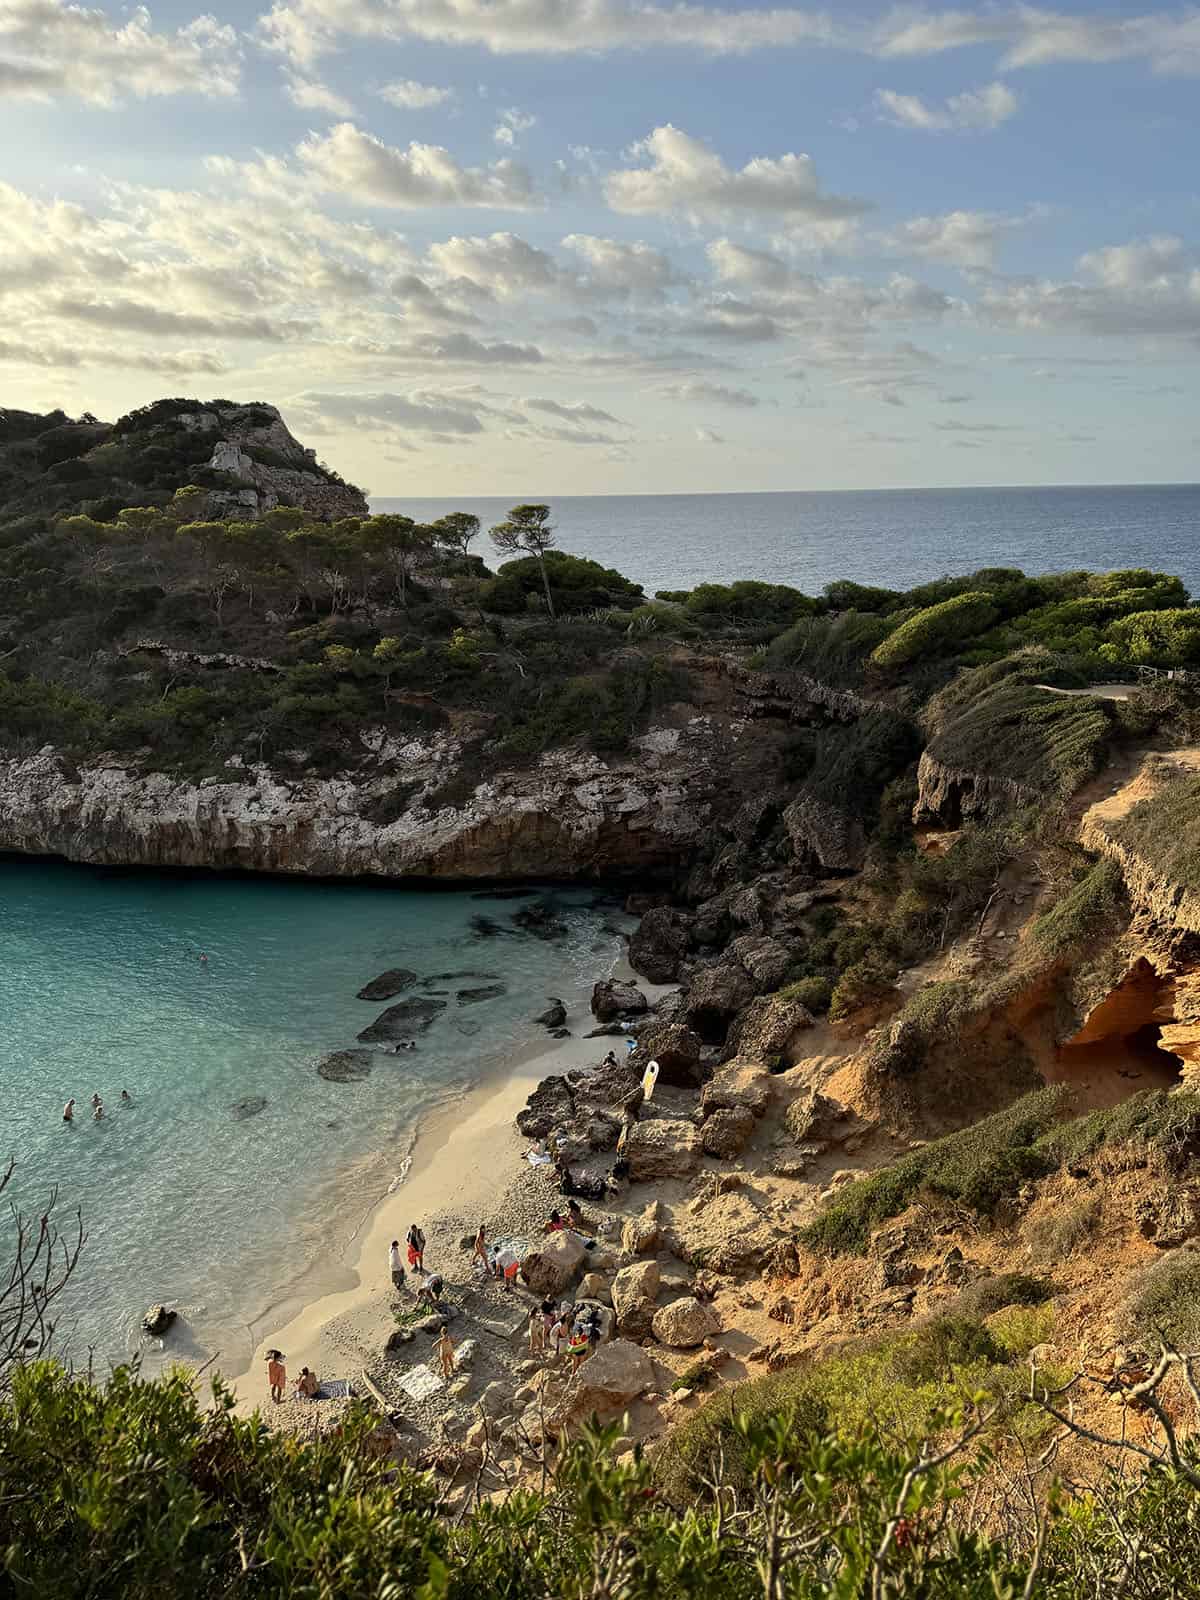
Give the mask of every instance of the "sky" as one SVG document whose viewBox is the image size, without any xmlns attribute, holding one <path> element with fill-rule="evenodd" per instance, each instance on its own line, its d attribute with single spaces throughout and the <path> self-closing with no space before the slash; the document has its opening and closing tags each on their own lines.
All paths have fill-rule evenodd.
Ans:
<svg viewBox="0 0 1200 1600">
<path fill-rule="evenodd" d="M 0 405 L 111 417 L 164 395 L 270 401 L 320 457 L 377 496 L 513 496 L 1049 483 L 1174 482 L 1200 480 L 1200 8 L 992 3 L 968 7 L 652 4 L 626 0 L 222 0 L 209 12 L 178 0 L 148 8 L 0 0 Z"/>
</svg>

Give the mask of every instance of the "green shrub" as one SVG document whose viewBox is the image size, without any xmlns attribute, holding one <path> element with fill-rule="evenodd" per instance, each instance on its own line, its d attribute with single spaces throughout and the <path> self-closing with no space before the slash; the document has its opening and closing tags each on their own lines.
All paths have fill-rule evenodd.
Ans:
<svg viewBox="0 0 1200 1600">
<path fill-rule="evenodd" d="M 1200 1256 L 1187 1251 L 1180 1251 L 1157 1261 L 1146 1273 L 1142 1286 L 1130 1301 L 1127 1310 L 1133 1336 L 1153 1346 L 1162 1338 L 1184 1351 L 1194 1351 L 1200 1341 Z"/>
<path fill-rule="evenodd" d="M 1079 882 L 1047 911 L 1035 919 L 1029 931 L 1029 937 L 1045 955 L 1059 959 L 1077 954 L 1098 938 L 1115 933 L 1127 920 L 1128 908 L 1121 871 L 1113 860 L 1105 858 L 1096 863 Z"/>
<path fill-rule="evenodd" d="M 828 1008 L 831 1020 L 840 1021 L 895 992 L 896 968 L 875 957 L 869 957 L 855 963 L 842 972 L 831 989 Z"/>
<path fill-rule="evenodd" d="M 1033 1306 L 1042 1304 L 1053 1292 L 1053 1286 L 1048 1280 L 1027 1274 L 1011 1272 L 978 1279 L 963 1289 L 955 1303 L 955 1313 L 963 1317 L 983 1319 L 1008 1306 Z"/>
<path fill-rule="evenodd" d="M 1168 1169 L 1182 1173 L 1200 1154 L 1200 1093 L 1158 1089 L 1140 1092 L 1113 1107 L 1096 1111 L 1049 1129 L 1039 1141 L 1038 1149 L 1056 1165 L 1076 1165 L 1103 1147 L 1130 1143 L 1143 1145 Z"/>
<path fill-rule="evenodd" d="M 556 611 L 561 614 L 581 613 L 623 604 L 631 607 L 645 600 L 642 586 L 592 560 L 556 550 L 548 550 L 543 557 Z M 478 588 L 478 603 L 483 610 L 504 615 L 525 614 L 530 596 L 537 602 L 543 591 L 541 568 L 536 557 L 526 556 L 504 563 L 494 577 L 483 582 Z"/>
<path fill-rule="evenodd" d="M 790 983 L 779 992 L 782 998 L 796 1001 L 816 1016 L 829 1010 L 833 987 L 829 979 L 824 976 L 810 975 Z"/>
<path fill-rule="evenodd" d="M 1055 1165 L 1049 1153 L 1037 1143 L 1055 1123 L 1068 1097 L 1058 1086 L 1038 1090 L 969 1128 L 951 1134 L 903 1157 L 899 1162 L 842 1189 L 823 1213 L 799 1232 L 800 1241 L 812 1250 L 829 1255 L 865 1253 L 873 1229 L 905 1208 L 922 1189 L 956 1200 L 986 1217 L 1029 1178 L 1047 1173 Z"/>
<path fill-rule="evenodd" d="M 872 651 L 871 660 L 877 667 L 894 668 L 952 653 L 956 646 L 981 634 L 995 621 L 999 613 L 991 595 L 983 592 L 968 592 L 927 607 L 905 621 Z"/>
</svg>

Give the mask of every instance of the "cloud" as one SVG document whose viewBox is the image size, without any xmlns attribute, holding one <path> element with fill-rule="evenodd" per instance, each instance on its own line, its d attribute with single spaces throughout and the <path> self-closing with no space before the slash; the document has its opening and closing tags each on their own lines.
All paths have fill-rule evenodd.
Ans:
<svg viewBox="0 0 1200 1600">
<path fill-rule="evenodd" d="M 665 386 L 658 392 L 673 400 L 690 403 L 716 404 L 732 408 L 753 408 L 760 405 L 760 398 L 746 389 L 716 384 L 702 380 L 693 380 Z"/>
<path fill-rule="evenodd" d="M 694 430 L 696 439 L 701 443 L 720 444 L 726 443 L 724 437 L 714 430 L 707 427 L 698 427 Z"/>
<path fill-rule="evenodd" d="M 0 97 L 35 100 L 74 98 L 109 108 L 127 97 L 142 99 L 188 93 L 229 98 L 238 92 L 242 58 L 235 29 L 205 14 L 170 32 L 155 32 L 149 11 L 138 5 L 124 24 L 117 27 L 106 12 L 56 0 L 4 0 L 0 7 Z"/>
<path fill-rule="evenodd" d="M 933 426 L 937 431 L 961 434 L 990 434 L 1025 431 L 1017 426 L 984 422 L 966 423 L 954 420 L 940 422 L 935 422 Z"/>
<path fill-rule="evenodd" d="M 1004 50 L 1002 64 L 1010 69 L 1059 63 L 1099 63 L 1142 59 L 1158 72 L 1191 74 L 1200 71 L 1200 16 L 1191 8 L 1178 12 L 1153 12 L 1133 17 L 1070 14 L 1042 9 L 1032 5 L 1019 5 L 1005 9 L 925 11 L 896 9 L 876 30 L 868 48 L 885 57 L 924 57 L 955 49 L 991 44 Z"/>
<path fill-rule="evenodd" d="M 324 135 L 312 135 L 298 147 L 297 155 L 318 184 L 330 192 L 353 197 L 366 203 L 408 209 L 447 206 L 526 210 L 537 204 L 528 171 L 508 160 L 501 160 L 486 169 L 460 167 L 446 148 L 412 142 L 406 150 L 395 148 L 343 121 Z"/>
<path fill-rule="evenodd" d="M 985 269 L 992 265 L 999 241 L 1004 234 L 1016 230 L 1031 219 L 1032 214 L 1016 217 L 984 212 L 958 210 L 949 213 L 913 218 L 894 229 L 885 239 L 897 251 L 966 268 Z"/>
<path fill-rule="evenodd" d="M 1187 255 L 1183 240 L 1176 236 L 1161 235 L 1117 246 L 1106 247 L 1082 256 L 1078 264 L 1082 270 L 1092 275 L 1108 288 L 1119 289 L 1167 288 L 1186 263 Z"/>
<path fill-rule="evenodd" d="M 518 108 L 509 108 L 501 113 L 499 122 L 493 131 L 493 138 L 496 143 L 512 148 L 516 146 L 519 136 L 536 125 L 538 119 L 534 115 L 523 112 Z"/>
<path fill-rule="evenodd" d="M 468 435 L 482 433 L 481 408 L 468 398 L 437 391 L 416 391 L 406 395 L 391 393 L 340 394 L 309 391 L 298 396 L 295 403 L 302 410 L 315 413 L 326 422 L 377 430 L 403 429 L 430 433 Z"/>
<path fill-rule="evenodd" d="M 759 49 L 828 42 L 835 36 L 833 26 L 824 14 L 787 7 L 730 12 L 697 4 L 652 5 L 630 0 L 588 0 L 586 6 L 564 0 L 411 0 L 280 0 L 260 25 L 270 46 L 307 60 L 332 47 L 339 33 L 415 39 L 484 49 L 496 55 L 525 54 L 559 55 L 648 48 L 693 49 L 717 55 L 743 54 Z"/>
<path fill-rule="evenodd" d="M 584 296 L 610 296 L 658 299 L 669 289 L 687 283 L 688 279 L 663 253 L 640 241 L 628 243 L 588 234 L 570 234 L 562 240 L 563 246 L 581 259 L 585 269 L 575 282 L 575 291 Z"/>
<path fill-rule="evenodd" d="M 756 157 L 739 170 L 731 170 L 714 151 L 685 132 L 666 123 L 632 148 L 632 154 L 649 165 L 612 172 L 604 184 L 605 197 L 614 211 L 630 214 L 682 214 L 695 219 L 722 221 L 745 216 L 766 216 L 783 225 L 790 222 L 848 220 L 870 209 L 866 202 L 822 191 L 812 160 L 808 155 L 789 153 L 776 158 Z"/>
<path fill-rule="evenodd" d="M 136 333 L 193 335 L 204 334 L 235 339 L 282 341 L 305 331 L 304 326 L 262 317 L 225 316 L 164 309 L 160 306 L 119 298 L 104 301 L 63 297 L 54 302 L 53 309 L 58 316 L 112 329 Z"/>
<path fill-rule="evenodd" d="M 626 426 L 618 418 L 606 411 L 582 402 L 562 403 L 549 399 L 534 397 L 526 397 L 522 403 L 528 408 L 552 415 L 573 423 L 587 421 L 615 426 Z"/>
<path fill-rule="evenodd" d="M 427 109 L 445 104 L 455 97 L 455 92 L 452 88 L 427 85 L 415 80 L 399 80 L 382 86 L 376 92 L 379 96 L 397 108 L 410 110 Z"/>
<path fill-rule="evenodd" d="M 949 98 L 943 107 L 930 106 L 918 96 L 882 89 L 876 92 L 876 102 L 885 120 L 901 127 L 929 132 L 972 131 L 993 131 L 1016 113 L 1019 104 L 1016 95 L 1004 84 L 993 82 L 979 89 L 964 92 Z"/>
<path fill-rule="evenodd" d="M 350 102 L 320 81 L 309 79 L 299 75 L 289 75 L 285 92 L 293 104 L 302 109 L 324 111 L 334 116 L 346 117 L 352 114 L 353 108 Z"/>
</svg>

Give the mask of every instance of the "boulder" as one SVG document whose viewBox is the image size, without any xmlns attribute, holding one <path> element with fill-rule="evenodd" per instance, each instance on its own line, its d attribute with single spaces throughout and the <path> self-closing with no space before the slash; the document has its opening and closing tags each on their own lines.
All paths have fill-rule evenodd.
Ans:
<svg viewBox="0 0 1200 1600">
<path fill-rule="evenodd" d="M 621 1244 L 623 1250 L 635 1255 L 655 1254 L 659 1247 L 664 1216 L 662 1204 L 655 1198 L 638 1215 L 625 1221 L 622 1230 Z"/>
<path fill-rule="evenodd" d="M 419 981 L 418 974 L 408 969 L 397 968 L 386 971 L 363 986 L 357 993 L 357 998 L 366 1001 L 382 1001 L 402 992 Z"/>
<path fill-rule="evenodd" d="M 378 1058 L 378 1053 L 368 1050 L 347 1049 L 328 1053 L 319 1059 L 316 1070 L 319 1076 L 324 1080 L 337 1083 L 350 1083 L 364 1080 L 370 1075 L 374 1060 Z"/>
<path fill-rule="evenodd" d="M 148 1308 L 142 1319 L 142 1329 L 151 1336 L 161 1336 L 167 1332 L 177 1318 L 177 1312 L 157 1302 Z"/>
<path fill-rule="evenodd" d="M 612 1286 L 612 1301 L 619 1330 L 632 1339 L 642 1339 L 649 1335 L 656 1308 L 655 1300 L 660 1284 L 659 1268 L 655 1261 L 632 1264 L 617 1273 Z"/>
<path fill-rule="evenodd" d="M 412 1343 L 415 1337 L 414 1330 L 410 1327 L 402 1327 L 392 1331 L 385 1343 L 384 1350 L 386 1356 L 396 1355 L 406 1345 Z"/>
<path fill-rule="evenodd" d="M 653 1023 L 639 1032 L 636 1049 L 633 1055 L 633 1064 L 639 1075 L 651 1059 L 658 1060 L 660 1082 L 694 1088 L 702 1074 L 701 1062 L 702 1040 L 692 1029 L 678 1022 Z"/>
<path fill-rule="evenodd" d="M 478 1352 L 478 1345 L 476 1340 L 472 1338 L 465 1338 L 458 1346 L 454 1354 L 454 1367 L 456 1371 L 464 1372 L 470 1369 Z"/>
<path fill-rule="evenodd" d="M 648 1001 L 640 989 L 635 984 L 609 978 L 596 983 L 593 989 L 590 1008 L 599 1022 L 610 1022 L 619 1016 L 641 1014 L 648 1010 Z"/>
<path fill-rule="evenodd" d="M 399 1002 L 385 1011 L 371 1024 L 356 1036 L 362 1043 L 385 1042 L 404 1039 L 413 1032 L 426 1030 L 440 1012 L 446 1009 L 447 1001 L 440 999 L 423 997 Z"/>
<path fill-rule="evenodd" d="M 754 1062 L 736 1059 L 719 1068 L 701 1092 L 701 1110 L 706 1117 L 720 1110 L 746 1109 L 756 1116 L 762 1116 L 769 1105 L 772 1091 L 772 1076 L 765 1068 Z"/>
<path fill-rule="evenodd" d="M 567 1014 L 564 1002 L 554 997 L 548 997 L 552 1003 L 547 1009 L 533 1019 L 536 1024 L 542 1025 L 553 1031 L 564 1027 L 567 1018 Z"/>
<path fill-rule="evenodd" d="M 690 1123 L 656 1119 L 632 1124 L 626 1128 L 619 1146 L 628 1163 L 630 1180 L 636 1182 L 691 1176 L 698 1169 L 701 1157 L 701 1142 L 698 1130 Z"/>
<path fill-rule="evenodd" d="M 730 1272 L 757 1267 L 779 1242 L 780 1232 L 759 1209 L 742 1189 L 717 1194 L 710 1199 L 701 1198 L 675 1210 L 672 1227 L 673 1248 L 681 1260 L 719 1272 Z"/>
<path fill-rule="evenodd" d="M 813 1026 L 813 1016 L 800 1002 L 784 998 L 780 993 L 757 997 L 741 1012 L 729 1030 L 727 1045 L 729 1052 L 760 1060 L 787 1055 L 791 1042 L 797 1033 Z"/>
<path fill-rule="evenodd" d="M 701 1135 L 703 1148 L 706 1153 L 722 1159 L 732 1159 L 742 1153 L 753 1134 L 755 1125 L 755 1114 L 746 1107 L 714 1110 L 703 1124 Z"/>
<path fill-rule="evenodd" d="M 560 1432 L 572 1423 L 582 1423 L 594 1415 L 609 1416 L 625 1408 L 654 1383 L 654 1366 L 645 1351 L 628 1340 L 616 1339 L 601 1348 L 586 1360 L 571 1380 L 563 1398 L 552 1414 L 551 1423 Z"/>
<path fill-rule="evenodd" d="M 783 820 L 796 857 L 801 862 L 814 860 L 824 869 L 841 872 L 857 870 L 862 864 L 866 851 L 866 837 L 863 824 L 850 805 L 843 807 L 802 787 L 796 798 L 783 813 Z"/>
<path fill-rule="evenodd" d="M 695 976 L 687 993 L 682 1014 L 687 1025 L 707 1044 L 724 1044 L 730 1026 L 740 1010 L 756 997 L 755 985 L 741 965 L 728 964 L 705 968 Z"/>
<path fill-rule="evenodd" d="M 613 1065 L 602 1064 L 587 1070 L 569 1072 L 567 1081 L 577 1106 L 601 1108 L 621 1115 L 636 1110 L 643 1100 L 642 1078 L 643 1064 L 634 1065 L 627 1053 Z"/>
<path fill-rule="evenodd" d="M 725 955 L 738 959 L 759 995 L 778 989 L 791 969 L 793 962 L 791 953 L 785 945 L 767 935 L 743 935 L 728 945 Z"/>
<path fill-rule="evenodd" d="M 785 1112 L 784 1121 L 790 1135 L 799 1144 L 822 1143 L 843 1143 L 850 1138 L 866 1131 L 866 1125 L 847 1107 L 811 1088 L 804 1091 L 794 1099 Z"/>
<path fill-rule="evenodd" d="M 512 1396 L 508 1386 L 498 1381 L 493 1381 L 486 1386 L 476 1401 L 476 1406 L 483 1416 L 492 1419 L 508 1414 L 512 1408 Z"/>
<path fill-rule="evenodd" d="M 688 939 L 685 922 L 678 913 L 666 907 L 657 907 L 646 912 L 630 941 L 629 954 L 630 966 L 653 983 L 669 983 L 676 980 L 687 952 Z"/>
<path fill-rule="evenodd" d="M 522 1279 L 533 1293 L 540 1296 L 560 1297 L 575 1280 L 587 1257 L 587 1250 L 581 1237 L 572 1231 L 564 1230 L 548 1236 L 524 1257 L 520 1270 Z"/>
<path fill-rule="evenodd" d="M 607 1279 L 600 1272 L 588 1272 L 582 1280 L 579 1289 L 579 1296 L 583 1299 L 598 1301 L 602 1304 L 607 1305 L 611 1303 L 611 1292 Z"/>
<path fill-rule="evenodd" d="M 652 1324 L 653 1335 L 662 1343 L 675 1348 L 693 1348 L 702 1344 L 705 1338 L 719 1330 L 719 1322 L 712 1310 L 693 1297 L 689 1296 L 674 1301 L 655 1313 Z"/>
<path fill-rule="evenodd" d="M 551 1076 L 542 1080 L 531 1093 L 525 1106 L 516 1117 L 517 1130 L 527 1139 L 544 1139 L 557 1124 L 570 1121 L 574 1115 L 574 1099 L 567 1081 L 563 1076 Z"/>
</svg>

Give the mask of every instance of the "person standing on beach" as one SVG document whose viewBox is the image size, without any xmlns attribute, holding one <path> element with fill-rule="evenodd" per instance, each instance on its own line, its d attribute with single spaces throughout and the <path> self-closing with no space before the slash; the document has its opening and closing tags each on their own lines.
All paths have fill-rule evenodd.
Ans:
<svg viewBox="0 0 1200 1600">
<path fill-rule="evenodd" d="M 541 1307 L 536 1305 L 530 1310 L 528 1322 L 528 1349 L 531 1356 L 545 1351 L 546 1334 L 545 1321 Z"/>
<path fill-rule="evenodd" d="M 426 1242 L 425 1235 L 418 1225 L 414 1223 L 410 1227 L 407 1236 L 407 1250 L 409 1267 L 419 1271 L 424 1271 L 424 1263 L 423 1258 Z"/>
<path fill-rule="evenodd" d="M 75 1100 L 72 1096 L 65 1104 L 63 1112 L 63 1119 L 64 1123 L 71 1123 L 74 1118 L 74 1112 Z"/>
<path fill-rule="evenodd" d="M 398 1240 L 392 1240 L 388 1253 L 389 1268 L 393 1284 L 397 1292 L 404 1291 L 406 1282 L 405 1271 Z"/>
<path fill-rule="evenodd" d="M 487 1272 L 488 1266 L 485 1226 L 480 1222 L 474 1241 L 473 1248 L 472 1267 L 477 1261 Z"/>
<path fill-rule="evenodd" d="M 273 1348 L 266 1353 L 268 1377 L 272 1401 L 277 1404 L 283 1400 L 286 1388 L 287 1378 L 283 1354 Z"/>
<path fill-rule="evenodd" d="M 447 1327 L 443 1324 L 438 1338 L 435 1342 L 435 1349 L 439 1357 L 442 1377 L 447 1380 L 454 1374 L 454 1345 L 448 1333 Z"/>
</svg>

